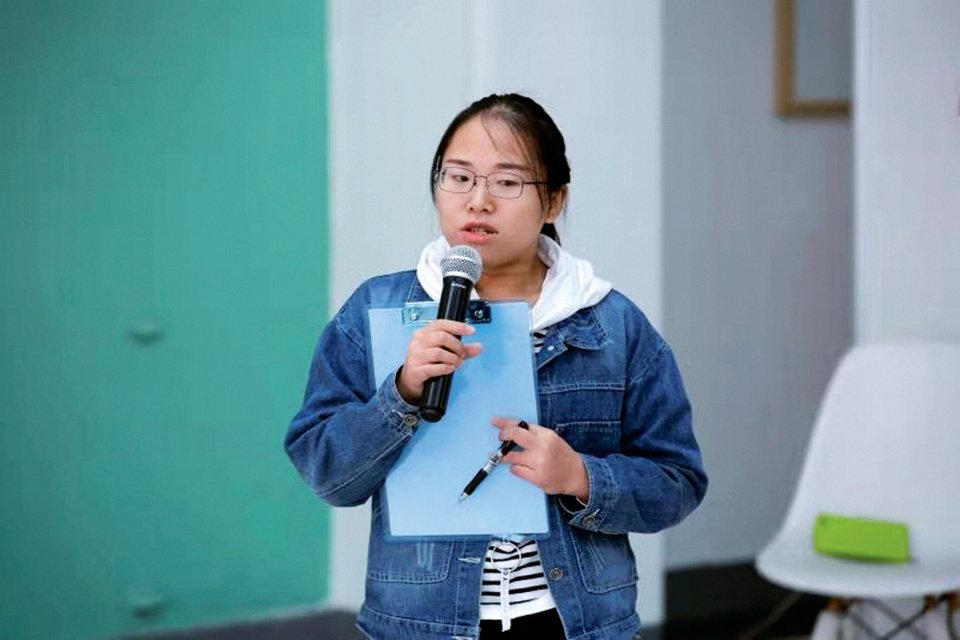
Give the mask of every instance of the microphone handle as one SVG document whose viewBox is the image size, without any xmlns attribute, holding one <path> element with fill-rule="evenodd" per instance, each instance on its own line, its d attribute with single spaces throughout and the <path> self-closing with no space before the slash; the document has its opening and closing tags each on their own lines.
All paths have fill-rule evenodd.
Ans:
<svg viewBox="0 0 960 640">
<path fill-rule="evenodd" d="M 469 304 L 473 282 L 462 276 L 449 276 L 444 279 L 444 284 L 438 306 L 437 319 L 447 319 L 461 322 L 465 320 Z M 429 422 L 437 422 L 444 416 L 449 396 L 453 374 L 448 374 L 432 378 L 426 381 L 420 403 L 420 412 L 421 418 Z"/>
</svg>

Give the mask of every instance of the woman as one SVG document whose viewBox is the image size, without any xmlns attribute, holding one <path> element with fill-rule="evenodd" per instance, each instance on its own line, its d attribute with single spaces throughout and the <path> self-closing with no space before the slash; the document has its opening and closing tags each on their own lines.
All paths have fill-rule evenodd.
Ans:
<svg viewBox="0 0 960 640">
<path fill-rule="evenodd" d="M 626 533 L 659 531 L 679 522 L 701 502 L 707 483 L 691 424 L 691 410 L 672 353 L 638 308 L 594 273 L 590 264 L 561 250 L 555 224 L 565 210 L 570 174 L 562 135 L 543 108 L 528 97 L 512 94 L 488 96 L 470 105 L 453 120 L 442 137 L 433 160 L 430 184 L 442 234 L 423 250 L 417 270 L 375 277 L 360 286 L 323 331 L 313 360 L 303 406 L 292 422 L 284 444 L 296 468 L 319 496 L 335 506 L 358 505 L 373 497 L 366 594 L 357 625 L 372 638 L 508 638 L 625 639 L 635 637 L 641 624 L 635 612 L 637 572 Z M 540 540 L 409 542 L 386 539 L 379 488 L 419 423 L 417 405 L 427 379 L 455 371 L 467 358 L 482 357 L 482 346 L 459 341 L 474 331 L 469 325 L 447 320 L 436 321 L 413 333 L 403 365 L 377 389 L 370 384 L 364 331 L 367 309 L 440 298 L 440 260 L 450 245 L 474 246 L 482 256 L 483 270 L 475 290 L 485 300 L 526 299 L 531 305 L 531 328 L 536 356 L 540 423 L 521 429 L 515 416 L 490 416 L 501 440 L 513 440 L 521 447 L 503 458 L 514 474 L 540 487 L 549 497 L 550 536 Z"/>
</svg>

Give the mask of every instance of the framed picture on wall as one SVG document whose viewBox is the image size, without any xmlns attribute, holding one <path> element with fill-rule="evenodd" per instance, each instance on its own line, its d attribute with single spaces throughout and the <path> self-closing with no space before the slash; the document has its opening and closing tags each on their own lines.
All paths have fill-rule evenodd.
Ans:
<svg viewBox="0 0 960 640">
<path fill-rule="evenodd" d="M 775 0 L 775 112 L 782 117 L 844 117 L 849 114 L 852 89 L 853 0 Z"/>
</svg>

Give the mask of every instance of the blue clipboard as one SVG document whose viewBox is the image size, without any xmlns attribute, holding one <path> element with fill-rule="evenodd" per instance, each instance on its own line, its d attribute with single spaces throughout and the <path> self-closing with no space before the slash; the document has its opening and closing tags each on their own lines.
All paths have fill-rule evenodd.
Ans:
<svg viewBox="0 0 960 640">
<path fill-rule="evenodd" d="M 482 354 L 465 362 L 454 374 L 445 417 L 434 424 L 423 420 L 384 483 L 382 498 L 387 510 L 388 533 L 392 537 L 453 537 L 521 534 L 530 537 L 541 537 L 549 532 L 546 496 L 540 488 L 511 474 L 506 464 L 496 468 L 466 501 L 458 501 L 464 487 L 501 443 L 489 419 L 494 416 L 508 416 L 537 423 L 538 413 L 534 360 L 529 329 L 529 305 L 525 302 L 489 302 L 472 300 L 467 319 L 477 332 L 463 341 L 483 343 Z M 375 381 L 378 386 L 403 363 L 411 335 L 420 325 L 436 318 L 436 302 L 411 303 L 402 308 L 369 309 L 369 332 Z"/>
</svg>

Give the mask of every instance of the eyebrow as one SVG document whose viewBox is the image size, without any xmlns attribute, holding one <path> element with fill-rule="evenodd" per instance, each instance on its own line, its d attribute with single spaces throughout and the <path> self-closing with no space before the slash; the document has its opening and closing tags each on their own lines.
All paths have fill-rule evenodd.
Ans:
<svg viewBox="0 0 960 640">
<path fill-rule="evenodd" d="M 497 170 L 512 170 L 531 173 L 531 169 L 528 165 L 514 163 L 497 163 L 493 168 Z M 447 158 L 445 163 L 453 164 L 470 168 L 474 166 L 471 162 L 464 160 L 453 158 Z"/>
</svg>

